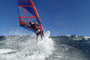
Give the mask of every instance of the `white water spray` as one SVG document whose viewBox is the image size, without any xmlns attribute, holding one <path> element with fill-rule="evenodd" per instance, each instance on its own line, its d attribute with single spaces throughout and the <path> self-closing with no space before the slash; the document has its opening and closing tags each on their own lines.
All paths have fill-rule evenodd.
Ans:
<svg viewBox="0 0 90 60">
<path fill-rule="evenodd" d="M 46 60 L 44 59 L 48 57 L 53 53 L 54 47 L 54 43 L 52 39 L 50 37 L 49 39 L 50 33 L 51 32 L 46 32 L 44 37 L 43 41 L 39 41 L 38 44 L 36 38 L 34 35 L 30 37 L 28 36 L 29 37 L 22 36 L 24 37 L 20 36 L 22 37 L 6 37 L 8 38 L 0 43 L 1 45 L 1 43 L 5 44 L 1 46 L 4 46 L 2 47 L 5 51 L 6 49 L 6 52 L 2 51 L 4 52 L 0 54 L 0 60 Z"/>
</svg>

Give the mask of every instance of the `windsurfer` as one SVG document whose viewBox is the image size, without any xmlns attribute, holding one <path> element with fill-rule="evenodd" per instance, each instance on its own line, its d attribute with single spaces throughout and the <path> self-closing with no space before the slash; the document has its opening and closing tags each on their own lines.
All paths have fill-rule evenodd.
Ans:
<svg viewBox="0 0 90 60">
<path fill-rule="evenodd" d="M 40 35 L 41 39 L 42 39 L 44 35 L 43 33 L 43 29 L 42 24 L 39 17 L 38 13 L 33 2 L 33 0 L 19 0 L 18 2 L 19 6 L 18 4 L 19 8 L 19 13 L 20 25 L 26 29 L 31 30 L 31 29 L 36 33 L 37 39 Z M 38 23 L 36 23 L 32 22 L 34 21 Z"/>
<path fill-rule="evenodd" d="M 42 39 L 44 35 L 43 32 L 40 31 L 40 27 L 39 27 L 38 23 L 29 22 L 29 25 L 27 27 L 31 28 L 36 34 L 38 40 L 39 34 L 41 36 L 41 40 Z"/>
</svg>

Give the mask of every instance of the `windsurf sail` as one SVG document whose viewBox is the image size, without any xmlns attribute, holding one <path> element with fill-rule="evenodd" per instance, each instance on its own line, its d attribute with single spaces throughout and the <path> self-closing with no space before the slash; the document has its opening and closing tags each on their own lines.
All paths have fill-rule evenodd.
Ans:
<svg viewBox="0 0 90 60">
<path fill-rule="evenodd" d="M 43 29 L 42 24 L 39 17 L 38 13 L 32 0 L 18 0 L 19 14 L 20 26 L 24 27 L 25 28 L 29 30 L 32 30 L 26 26 L 28 26 L 30 21 L 33 22 L 38 23 L 39 27 L 40 27 L 40 31 L 43 32 Z M 23 25 L 24 25 L 25 26 L 23 26 Z"/>
</svg>

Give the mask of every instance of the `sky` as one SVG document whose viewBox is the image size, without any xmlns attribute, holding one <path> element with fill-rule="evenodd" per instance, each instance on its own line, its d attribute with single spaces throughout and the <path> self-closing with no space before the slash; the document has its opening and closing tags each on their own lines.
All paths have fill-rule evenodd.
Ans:
<svg viewBox="0 0 90 60">
<path fill-rule="evenodd" d="M 40 18 L 42 22 L 43 28 L 45 32 L 48 31 L 50 31 L 52 36 L 67 35 L 75 35 L 90 36 L 90 0 L 33 0 L 39 14 Z M 20 25 L 19 22 L 18 4 L 18 1 L 16 0 L 0 0 L 0 35 L 13 35 L 19 33 L 32 34 L 32 32 L 25 29 L 19 26 Z"/>
</svg>

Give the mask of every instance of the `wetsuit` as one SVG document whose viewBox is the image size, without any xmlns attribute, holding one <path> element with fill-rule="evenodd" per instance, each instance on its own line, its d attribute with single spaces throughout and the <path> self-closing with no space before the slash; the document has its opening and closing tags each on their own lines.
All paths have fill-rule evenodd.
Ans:
<svg viewBox="0 0 90 60">
<path fill-rule="evenodd" d="M 33 29 L 37 36 L 37 39 L 39 35 L 41 35 L 41 39 L 44 35 L 43 32 L 40 31 L 40 28 L 38 24 L 33 24 L 29 26 L 29 28 Z"/>
</svg>

